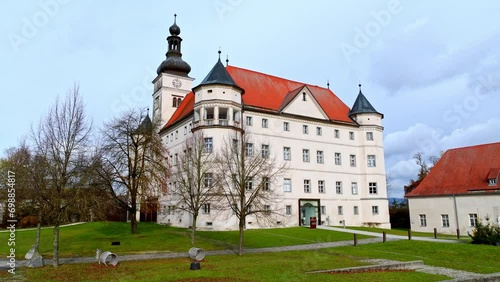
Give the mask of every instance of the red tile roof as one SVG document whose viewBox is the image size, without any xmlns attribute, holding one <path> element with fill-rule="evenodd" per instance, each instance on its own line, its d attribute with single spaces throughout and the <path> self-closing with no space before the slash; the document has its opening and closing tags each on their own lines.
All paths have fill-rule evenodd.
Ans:
<svg viewBox="0 0 500 282">
<path fill-rule="evenodd" d="M 488 178 L 492 175 L 491 170 L 500 168 L 500 143 L 487 144 L 453 149 L 448 150 L 440 159 L 430 172 L 416 189 L 405 196 L 408 197 L 418 197 L 460 194 L 467 194 L 471 192 L 479 192 L 481 191 L 492 192 L 500 189 L 499 183 L 493 186 L 489 185 Z"/>
<path fill-rule="evenodd" d="M 245 93 L 242 97 L 245 106 L 265 110 L 269 110 L 278 113 L 282 104 L 289 93 L 295 90 L 297 91 L 306 85 L 318 103 L 325 112 L 331 121 L 343 122 L 347 123 L 356 124 L 348 116 L 350 108 L 344 103 L 329 89 L 313 85 L 306 84 L 258 72 L 232 66 L 227 66 L 226 69 L 238 86 L 244 89 Z M 166 125 L 163 127 L 162 131 L 183 118 L 192 113 L 194 105 L 194 95 L 191 91 L 185 98 Z"/>
</svg>

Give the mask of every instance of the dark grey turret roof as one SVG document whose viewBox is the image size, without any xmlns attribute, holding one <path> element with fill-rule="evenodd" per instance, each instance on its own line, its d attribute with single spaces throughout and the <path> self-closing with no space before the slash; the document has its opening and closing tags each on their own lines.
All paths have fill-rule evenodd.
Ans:
<svg viewBox="0 0 500 282">
<path fill-rule="evenodd" d="M 153 129 L 153 125 L 148 113 L 148 115 L 143 119 L 143 120 L 136 130 L 136 134 L 149 134 L 151 133 Z"/>
<path fill-rule="evenodd" d="M 227 71 L 223 64 L 222 63 L 219 56 L 219 59 L 211 70 L 201 83 L 197 86 L 194 88 L 197 88 L 204 85 L 211 85 L 215 84 L 232 86 L 237 88 L 244 92 L 244 90 L 239 86 L 236 83 Z"/>
<path fill-rule="evenodd" d="M 356 115 L 354 114 L 369 113 L 374 113 L 379 114 L 383 116 L 384 115 L 380 113 L 375 109 L 364 95 L 361 90 L 361 85 L 359 85 L 360 88 L 359 93 L 354 103 L 354 104 L 349 112 L 349 116 Z"/>
</svg>

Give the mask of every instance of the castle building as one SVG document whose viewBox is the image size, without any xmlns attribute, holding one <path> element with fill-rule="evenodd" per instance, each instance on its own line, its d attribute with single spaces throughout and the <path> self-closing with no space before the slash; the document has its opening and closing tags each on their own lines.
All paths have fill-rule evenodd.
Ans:
<svg viewBox="0 0 500 282">
<path fill-rule="evenodd" d="M 359 93 L 351 109 L 329 89 L 278 77 L 222 63 L 219 57 L 211 71 L 200 83 L 193 87 L 194 79 L 188 76 L 191 67 L 182 59 L 180 29 L 175 22 L 169 30 L 167 58 L 159 66 L 154 80 L 153 107 L 153 117 L 161 120 L 163 126 L 159 134 L 172 156 L 180 154 L 186 141 L 195 132 L 202 130 L 206 145 L 215 150 L 224 145 L 224 137 L 236 130 L 251 131 L 253 138 L 252 147 L 273 155 L 281 162 L 287 163 L 287 169 L 281 177 L 272 181 L 282 198 L 275 208 L 282 211 L 282 217 L 276 222 L 283 226 L 308 226 L 311 217 L 316 217 L 318 224 L 355 226 L 374 225 L 390 229 L 384 157 L 382 114 L 376 111 L 359 88 Z M 160 198 L 160 210 L 157 222 L 187 227 L 192 225 L 189 214 L 175 210 L 168 192 Z M 236 218 L 218 216 L 207 202 L 197 222 L 197 227 L 217 230 L 238 229 Z M 262 228 L 249 217 L 246 228 Z"/>
</svg>

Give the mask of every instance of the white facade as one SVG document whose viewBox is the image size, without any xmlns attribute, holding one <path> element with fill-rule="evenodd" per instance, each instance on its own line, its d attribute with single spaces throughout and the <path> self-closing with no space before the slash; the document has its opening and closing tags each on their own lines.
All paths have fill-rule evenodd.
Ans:
<svg viewBox="0 0 500 282">
<path fill-rule="evenodd" d="M 281 193 L 282 199 L 275 208 L 282 211 L 280 216 L 274 218 L 276 225 L 283 226 L 309 225 L 309 217 L 317 217 L 319 224 L 342 226 L 361 226 L 373 223 L 384 228 L 390 228 L 388 206 L 383 145 L 383 129 L 380 114 L 360 114 L 355 117 L 359 125 L 339 123 L 332 123 L 309 93 L 305 93 L 306 99 L 299 95 L 284 108 L 281 115 L 246 108 L 241 117 L 241 96 L 238 90 L 233 87 L 221 85 L 210 85 L 195 88 L 194 112 L 172 125 L 161 132 L 161 137 L 168 149 L 172 160 L 182 153 L 185 141 L 193 135 L 192 131 L 202 127 L 204 137 L 212 138 L 215 152 L 224 144 L 224 139 L 234 131 L 234 127 L 243 128 L 252 134 L 254 150 L 259 150 L 264 145 L 268 145 L 271 154 L 279 161 L 286 163 L 288 168 L 284 175 L 279 178 L 271 180 L 271 186 Z M 237 219 L 229 213 L 222 213 L 212 210 L 208 213 L 201 212 L 197 223 L 197 227 L 218 230 L 237 229 Z M 187 227 L 191 225 L 191 219 L 188 213 L 173 209 L 174 200 L 165 195 L 160 200 L 161 209 L 158 215 L 158 222 Z M 179 90 L 165 82 L 162 91 L 162 99 L 171 99 L 168 93 Z M 172 111 L 171 104 L 161 102 L 162 121 L 168 120 L 167 114 Z M 273 225 L 258 223 L 250 215 L 247 219 L 247 229 Z M 169 80 L 168 74 L 162 74 L 161 81 Z"/>
<path fill-rule="evenodd" d="M 464 194 L 444 196 L 424 197 L 408 197 L 410 213 L 411 229 L 415 231 L 428 232 L 433 232 L 435 227 L 438 233 L 449 234 L 456 234 L 458 229 L 461 235 L 467 235 L 467 232 L 471 233 L 475 225 L 475 220 L 479 220 L 486 224 L 487 222 L 500 224 L 500 193 L 480 193 L 468 195 Z"/>
</svg>

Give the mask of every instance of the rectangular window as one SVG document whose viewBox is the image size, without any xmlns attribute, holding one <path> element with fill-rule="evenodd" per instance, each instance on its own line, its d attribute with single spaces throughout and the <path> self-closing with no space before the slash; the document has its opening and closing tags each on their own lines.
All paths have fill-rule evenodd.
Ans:
<svg viewBox="0 0 500 282">
<path fill-rule="evenodd" d="M 352 195 L 357 195 L 358 193 L 358 187 L 357 182 L 351 182 L 351 189 Z"/>
<path fill-rule="evenodd" d="M 212 153 L 213 147 L 213 139 L 211 138 L 204 138 L 204 148 L 206 153 Z"/>
<path fill-rule="evenodd" d="M 253 120 L 251 116 L 247 116 L 246 119 L 246 125 L 248 126 L 252 126 L 253 124 Z"/>
<path fill-rule="evenodd" d="M 173 161 L 174 165 L 177 165 L 178 163 L 178 156 L 177 152 L 174 156 L 174 160 Z"/>
<path fill-rule="evenodd" d="M 318 180 L 318 193 L 325 193 L 325 181 L 323 180 Z"/>
<path fill-rule="evenodd" d="M 168 206 L 167 214 L 170 215 L 174 215 L 175 210 L 175 206 L 169 205 L 171 206 Z"/>
<path fill-rule="evenodd" d="M 350 155 L 350 166 L 352 167 L 356 167 L 356 156 L 354 155 Z"/>
<path fill-rule="evenodd" d="M 263 184 L 263 188 L 262 186 L 263 191 L 269 191 L 270 189 L 270 185 L 269 178 L 265 177 L 262 180 Z"/>
<path fill-rule="evenodd" d="M 308 162 L 310 161 L 309 154 L 309 150 L 307 149 L 303 149 L 303 162 Z"/>
<path fill-rule="evenodd" d="M 285 178 L 283 182 L 283 191 L 286 192 L 291 192 L 292 190 L 291 179 L 287 178 Z"/>
<path fill-rule="evenodd" d="M 268 128 L 268 120 L 264 118 L 262 120 L 262 128 Z"/>
<path fill-rule="evenodd" d="M 335 158 L 335 165 L 341 165 L 341 153 L 338 152 L 334 154 Z"/>
<path fill-rule="evenodd" d="M 477 214 L 473 213 L 474 214 L 469 214 L 470 226 L 472 227 L 476 227 L 477 225 L 478 219 Z"/>
<path fill-rule="evenodd" d="M 350 140 L 354 140 L 354 132 L 350 131 L 349 134 L 349 138 Z"/>
<path fill-rule="evenodd" d="M 286 215 L 291 215 L 292 213 L 292 206 L 290 205 L 286 205 L 285 207 L 285 211 Z"/>
<path fill-rule="evenodd" d="M 369 185 L 369 194 L 377 194 L 377 183 L 373 182 L 370 182 Z"/>
<path fill-rule="evenodd" d="M 449 218 L 448 214 L 443 214 L 441 215 L 442 223 L 442 227 L 449 227 Z"/>
<path fill-rule="evenodd" d="M 375 215 L 379 214 L 379 211 L 378 206 L 372 206 L 372 214 Z"/>
<path fill-rule="evenodd" d="M 496 186 L 497 182 L 497 178 L 492 178 L 488 179 L 489 186 Z"/>
<path fill-rule="evenodd" d="M 291 151 L 290 147 L 284 147 L 283 150 L 283 156 L 284 160 L 291 160 Z"/>
<path fill-rule="evenodd" d="M 310 182 L 310 180 L 304 180 L 304 192 L 307 193 L 311 193 Z"/>
<path fill-rule="evenodd" d="M 263 208 L 264 212 L 262 213 L 266 214 L 270 214 L 271 212 L 271 210 L 270 205 L 264 205 Z"/>
<path fill-rule="evenodd" d="M 424 214 L 419 214 L 420 224 L 421 227 L 425 227 L 427 226 L 426 215 Z"/>
<path fill-rule="evenodd" d="M 341 181 L 337 181 L 335 186 L 336 190 L 336 194 L 342 194 L 342 183 Z"/>
<path fill-rule="evenodd" d="M 343 215 L 343 207 L 342 206 L 338 206 L 338 215 Z"/>
<path fill-rule="evenodd" d="M 187 126 L 184 126 L 184 135 L 188 134 L 187 133 Z"/>
<path fill-rule="evenodd" d="M 203 213 L 206 214 L 210 214 L 210 203 L 207 203 L 203 204 Z"/>
<path fill-rule="evenodd" d="M 368 167 L 374 167 L 376 166 L 376 162 L 375 155 L 368 155 L 367 157 L 368 163 Z"/>
<path fill-rule="evenodd" d="M 213 174 L 211 173 L 205 173 L 204 178 L 204 186 L 207 188 L 209 188 L 213 186 Z"/>
<path fill-rule="evenodd" d="M 326 214 L 326 207 L 325 206 L 321 206 L 320 209 L 321 214 L 324 215 Z"/>
<path fill-rule="evenodd" d="M 303 134 L 308 134 L 308 125 L 303 125 Z"/>
<path fill-rule="evenodd" d="M 338 129 L 335 129 L 334 132 L 334 137 L 336 138 L 340 138 L 340 133 Z"/>
<path fill-rule="evenodd" d="M 322 134 L 322 128 L 320 127 L 316 127 L 316 134 L 319 136 L 323 135 Z"/>
<path fill-rule="evenodd" d="M 323 151 L 317 151 L 317 163 L 324 163 L 324 158 Z"/>
<path fill-rule="evenodd" d="M 372 141 L 373 139 L 373 132 L 366 132 L 366 138 L 368 141 Z"/>
<path fill-rule="evenodd" d="M 251 177 L 249 177 L 246 182 L 245 185 L 246 190 L 252 190 L 253 188 L 253 178 Z"/>
<path fill-rule="evenodd" d="M 284 122 L 283 125 L 283 130 L 285 131 L 289 131 L 290 129 L 290 127 L 289 122 Z"/>
<path fill-rule="evenodd" d="M 264 145 L 263 143 L 261 150 L 261 154 L 263 158 L 268 158 L 270 154 L 269 147 L 269 145 Z"/>
<path fill-rule="evenodd" d="M 247 157 L 253 156 L 254 148 L 253 143 L 246 143 L 245 146 L 245 153 Z"/>
<path fill-rule="evenodd" d="M 358 215 L 359 214 L 359 210 L 358 206 L 354 206 L 353 209 L 353 213 L 354 215 Z"/>
<path fill-rule="evenodd" d="M 178 130 L 176 130 L 175 133 L 175 139 L 178 139 Z"/>
</svg>

